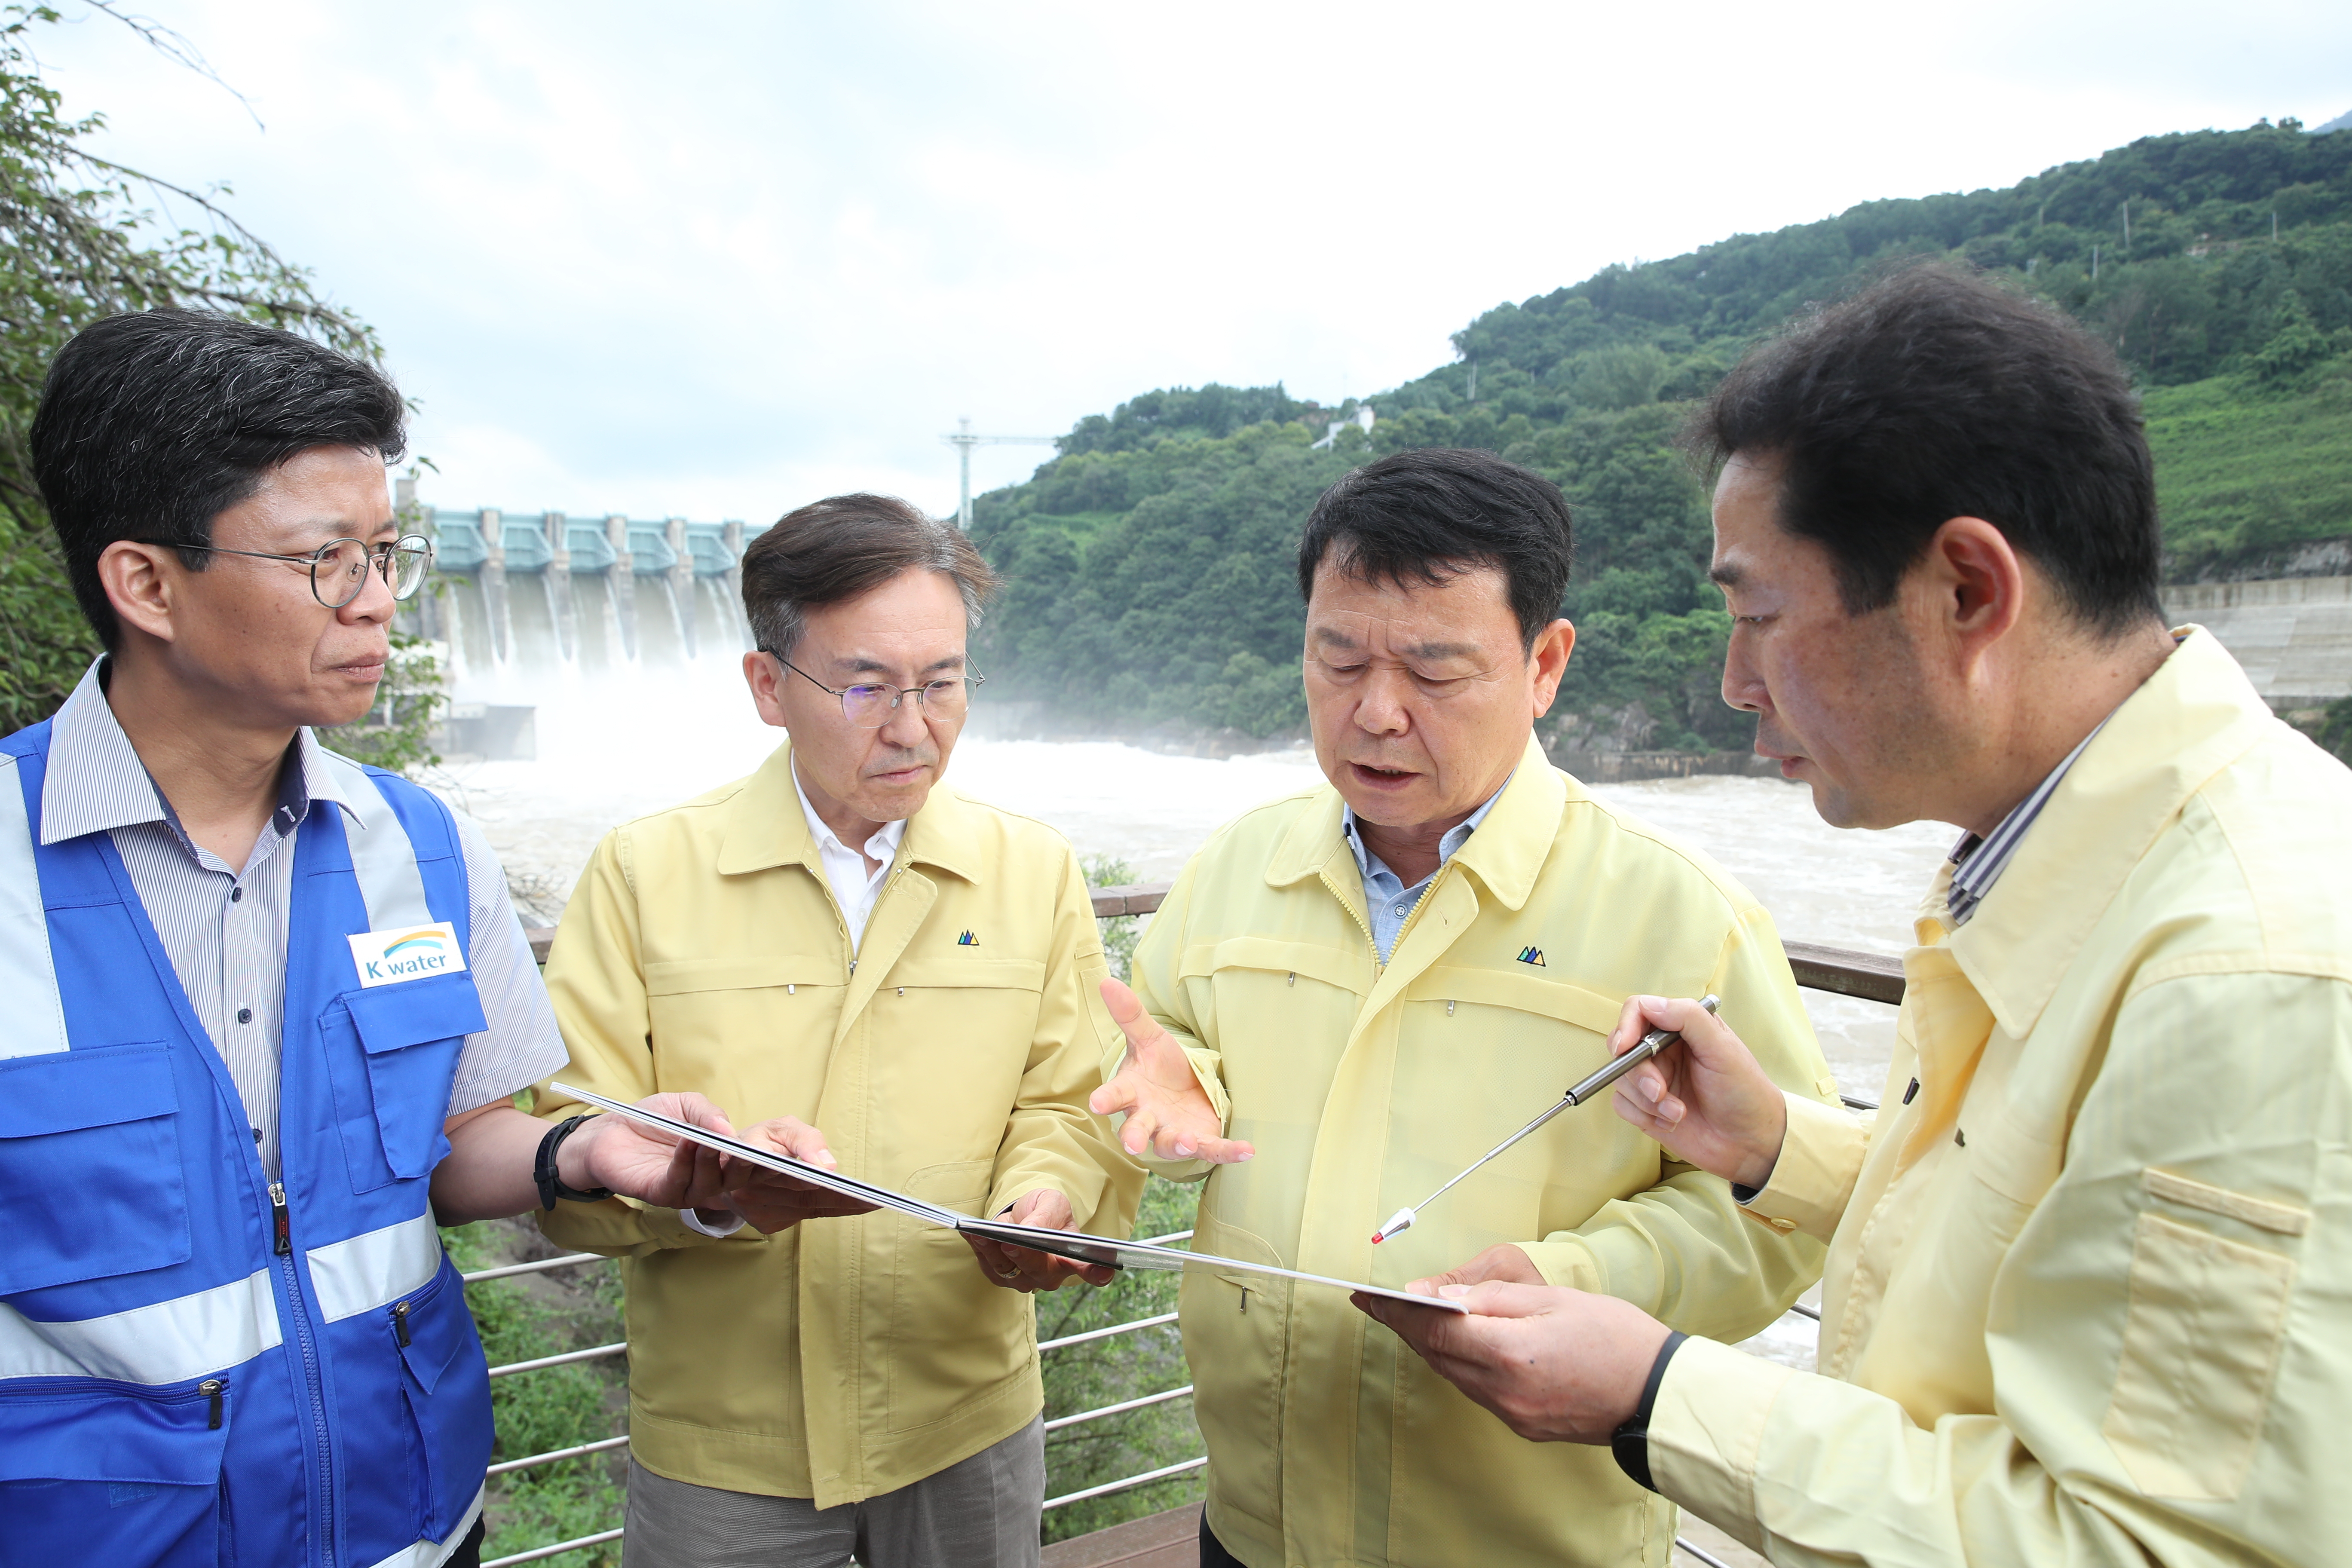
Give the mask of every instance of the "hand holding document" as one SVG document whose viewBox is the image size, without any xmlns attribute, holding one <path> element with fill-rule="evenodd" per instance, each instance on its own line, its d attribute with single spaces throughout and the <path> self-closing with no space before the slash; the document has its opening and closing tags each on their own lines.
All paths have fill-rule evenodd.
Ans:
<svg viewBox="0 0 2352 1568">
<path fill-rule="evenodd" d="M 1469 1310 L 1459 1301 L 1246 1261 L 1074 1231 L 968 1215 L 734 1137 L 560 1082 L 551 1086 L 559 1093 L 824 1191 L 1005 1247 L 1029 1249 L 1088 1265 L 1166 1270 L 1202 1268 L 1294 1280 L 1454 1314 Z"/>
<path fill-rule="evenodd" d="M 751 1163 L 721 1155 L 726 1202 L 748 1223 L 765 1235 L 775 1235 L 806 1219 L 869 1213 L 876 1205 L 822 1188 Z M 767 1148 L 800 1164 L 834 1168 L 835 1162 L 820 1131 L 794 1118 L 783 1117 L 752 1126 L 738 1135 L 743 1142 Z"/>
<path fill-rule="evenodd" d="M 1011 1246 L 974 1233 L 964 1237 L 993 1284 L 1025 1293 L 1055 1290 L 1074 1277 L 1097 1286 L 1110 1284 L 1115 1272 L 1111 1266 L 1079 1262 L 1026 1247 Z M 1003 1216 L 1014 1223 L 1059 1231 L 1071 1229 L 1074 1215 L 1066 1196 L 1056 1191 L 1042 1189 L 1018 1199 Z"/>
</svg>

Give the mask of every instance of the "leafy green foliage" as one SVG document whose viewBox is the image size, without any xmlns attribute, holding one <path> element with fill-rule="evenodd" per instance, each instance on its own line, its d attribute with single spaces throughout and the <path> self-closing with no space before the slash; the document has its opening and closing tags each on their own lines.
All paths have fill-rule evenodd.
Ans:
<svg viewBox="0 0 2352 1568">
<path fill-rule="evenodd" d="M 1097 921 L 1109 968 L 1114 976 L 1124 983 L 1130 978 L 1132 954 L 1139 940 L 1143 916 L 1119 916 Z M 1089 888 L 1126 886 L 1136 882 L 1135 869 L 1122 858 L 1092 855 L 1083 859 L 1083 871 Z"/>
<path fill-rule="evenodd" d="M 32 475 L 26 439 L 48 363 L 74 331 L 110 314 L 173 305 L 220 310 L 310 334 L 348 353 L 375 357 L 379 348 L 369 328 L 317 295 L 310 278 L 235 222 L 210 193 L 185 189 L 99 158 L 83 144 L 103 119 L 62 120 L 58 93 L 42 79 L 29 43 L 34 29 L 59 19 L 47 5 L 0 7 L 0 732 L 12 731 L 55 710 L 99 648 L 75 602 Z M 155 209 L 166 201 L 193 215 L 195 226 L 182 226 Z M 161 47 L 171 47 L 151 25 L 130 22 Z"/>
<path fill-rule="evenodd" d="M 1047 1434 L 1047 1496 L 1058 1497 L 1177 1463 L 1203 1452 L 1189 1395 Z M 1191 1380 L 1175 1325 L 1168 1324 L 1046 1352 L 1043 1357 L 1046 1419 L 1051 1420 L 1189 1385 Z M 1036 1299 L 1040 1342 L 1175 1311 L 1179 1276 L 1129 1271 L 1100 1289 L 1074 1284 Z M 1080 1535 L 1196 1500 L 1204 1493 L 1202 1474 L 1195 1470 L 1171 1479 L 1064 1506 L 1045 1516 L 1047 1542 Z M 1199 1190 L 1154 1176 L 1147 1186 L 1134 1235 L 1148 1238 L 1191 1230 Z"/>
<path fill-rule="evenodd" d="M 2144 400 L 2149 437 L 2157 454 L 2159 493 L 2173 576 L 2187 579 L 2225 571 L 2259 575 L 2284 566 L 2298 546 L 2352 533 L 2352 356 L 2339 356 L 2310 367 L 2287 386 L 2263 384 L 2261 376 L 2221 376 L 2186 385 L 2150 388 Z"/>
<path fill-rule="evenodd" d="M 467 1297 L 492 1366 L 546 1356 L 625 1338 L 617 1268 L 604 1262 L 565 1271 L 569 1287 L 557 1287 L 548 1274 L 469 1286 Z M 482 1555 L 487 1560 L 613 1529 L 621 1522 L 625 1500 L 625 1452 L 606 1452 L 491 1478 L 485 1509 L 490 1523 Z M 497 1436 L 493 1463 L 600 1441 L 625 1431 L 625 1363 L 617 1358 L 537 1370 L 493 1381 L 492 1404 Z M 460 1268 L 478 1268 L 510 1260 L 496 1245 L 497 1226 L 477 1225 L 441 1232 Z M 564 1558 L 590 1568 L 618 1568 L 619 1542 Z"/>
<path fill-rule="evenodd" d="M 2320 721 L 2313 732 L 2314 738 L 2324 749 L 2348 764 L 2352 764 L 2352 698 L 2338 699 L 2324 710 Z"/>
<path fill-rule="evenodd" d="M 1291 552 L 1316 493 L 1366 457 L 1420 446 L 1480 447 L 1538 469 L 1560 483 L 1576 508 L 1580 569 L 1562 606 L 1580 633 L 1554 716 L 1572 745 L 1745 748 L 1752 721 L 1722 707 L 1716 688 L 1728 624 L 1703 572 L 1710 536 L 1704 494 L 1671 445 L 1687 401 L 1705 395 L 1752 342 L 1794 314 L 1911 257 L 1948 257 L 2000 273 L 2066 310 L 2114 343 L 2144 383 L 2174 570 L 2181 575 L 2261 561 L 2290 545 L 2352 530 L 2352 133 L 2310 136 L 2291 121 L 2152 138 L 1995 190 L 1868 203 L 1821 222 L 1731 238 L 1662 262 L 1609 268 L 1578 284 L 1485 312 L 1454 338 L 1458 360 L 1370 399 L 1379 416 L 1369 437 L 1349 425 L 1328 449 L 1313 449 L 1338 411 L 1292 400 L 1281 386 L 1165 388 L 1081 422 L 1030 481 L 979 498 L 973 536 L 1010 584 L 982 641 L 1003 689 L 1121 732 L 1175 723 L 1277 737 L 1304 724 L 1297 664 L 1301 624 Z"/>
</svg>

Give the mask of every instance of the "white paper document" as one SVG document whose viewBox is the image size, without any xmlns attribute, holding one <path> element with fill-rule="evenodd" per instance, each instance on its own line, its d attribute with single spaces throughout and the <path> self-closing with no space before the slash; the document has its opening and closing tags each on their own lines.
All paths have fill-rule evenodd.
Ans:
<svg viewBox="0 0 2352 1568">
<path fill-rule="evenodd" d="M 1076 1260 L 1123 1268 L 1171 1270 L 1196 1268 L 1284 1279 L 1394 1300 L 1443 1311 L 1465 1313 L 1467 1309 L 1450 1300 L 1172 1247 L 1099 1237 L 1082 1232 L 1047 1229 L 966 1215 L 821 1167 L 658 1113 L 557 1081 L 551 1086 L 557 1092 L 824 1189 L 945 1228 Z"/>
</svg>

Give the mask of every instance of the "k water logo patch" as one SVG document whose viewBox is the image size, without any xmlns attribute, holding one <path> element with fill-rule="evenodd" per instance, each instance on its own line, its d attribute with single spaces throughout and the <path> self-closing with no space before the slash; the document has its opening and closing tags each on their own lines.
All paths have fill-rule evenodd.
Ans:
<svg viewBox="0 0 2352 1568">
<path fill-rule="evenodd" d="M 352 934 L 349 938 L 362 987 L 368 988 L 467 970 L 467 963 L 452 923 L 445 921 L 425 926 Z"/>
</svg>

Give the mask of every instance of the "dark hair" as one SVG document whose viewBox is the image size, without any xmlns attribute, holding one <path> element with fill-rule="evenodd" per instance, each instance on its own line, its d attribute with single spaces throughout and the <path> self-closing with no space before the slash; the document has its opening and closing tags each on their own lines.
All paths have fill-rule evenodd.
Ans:
<svg viewBox="0 0 2352 1568">
<path fill-rule="evenodd" d="M 147 537 L 186 546 L 206 546 L 217 514 L 253 495 L 268 471 L 305 449 L 344 446 L 375 453 L 389 464 L 405 450 L 404 406 L 394 384 L 376 368 L 293 333 L 207 312 L 173 309 L 112 316 L 81 330 L 60 350 L 49 369 L 29 438 L 36 479 L 61 543 L 71 585 L 85 616 L 110 650 L 119 645 L 120 628 L 96 570 L 100 554 L 117 541 Z M 190 571 L 204 571 L 211 557 L 199 550 L 183 548 L 179 558 Z"/>
<path fill-rule="evenodd" d="M 1782 466 L 1779 521 L 1790 533 L 1821 542 L 1833 557 L 1846 613 L 1859 615 L 1886 605 L 1942 522 L 1959 515 L 1984 518 L 2051 578 L 2078 621 L 2111 636 L 2160 611 L 2161 551 L 2152 461 L 2129 376 L 2113 352 L 2054 308 L 1943 263 L 1916 265 L 1805 318 L 1748 354 L 1694 417 L 1685 441 L 1709 468 L 1737 454 L 1777 457 Z"/>
<path fill-rule="evenodd" d="M 858 597 L 911 567 L 946 574 L 954 581 L 963 599 L 969 626 L 977 626 L 999 579 L 965 534 L 951 523 L 932 519 L 902 499 L 858 492 L 830 498 L 796 509 L 756 537 L 744 552 L 740 576 L 745 612 L 759 648 L 788 658 L 804 629 L 808 611 Z"/>
<path fill-rule="evenodd" d="M 1542 476 L 1482 450 L 1416 447 L 1353 469 L 1323 493 L 1307 519 L 1298 549 L 1297 568 L 1301 597 L 1310 599 L 1315 574 L 1328 552 L 1339 571 L 1365 583 L 1441 584 L 1465 571 L 1491 566 L 1505 574 L 1507 598 L 1528 648 L 1559 614 L 1573 563 L 1570 509 L 1560 489 Z"/>
</svg>

